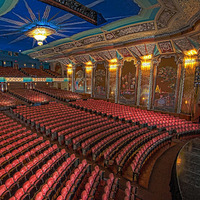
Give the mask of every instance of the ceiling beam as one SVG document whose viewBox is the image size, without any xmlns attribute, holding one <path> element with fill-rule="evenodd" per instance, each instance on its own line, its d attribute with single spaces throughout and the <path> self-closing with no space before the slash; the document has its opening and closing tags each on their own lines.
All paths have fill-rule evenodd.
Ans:
<svg viewBox="0 0 200 200">
<path fill-rule="evenodd" d="M 107 21 L 103 18 L 102 14 L 95 11 L 90 8 L 89 8 L 75 0 L 39 0 L 41 1 L 48 4 L 66 11 L 71 13 L 91 23 L 95 25 L 99 25 L 104 23 Z"/>
</svg>

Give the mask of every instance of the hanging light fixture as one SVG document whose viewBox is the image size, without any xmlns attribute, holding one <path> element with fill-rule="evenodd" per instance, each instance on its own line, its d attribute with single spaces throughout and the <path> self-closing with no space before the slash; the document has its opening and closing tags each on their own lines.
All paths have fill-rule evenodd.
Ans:
<svg viewBox="0 0 200 200">
<path fill-rule="evenodd" d="M 54 34 L 56 31 L 56 30 L 47 26 L 37 26 L 35 27 L 30 30 L 24 33 L 28 36 L 33 38 L 38 42 L 36 43 L 40 46 L 43 45 L 43 41 L 50 35 Z"/>
</svg>

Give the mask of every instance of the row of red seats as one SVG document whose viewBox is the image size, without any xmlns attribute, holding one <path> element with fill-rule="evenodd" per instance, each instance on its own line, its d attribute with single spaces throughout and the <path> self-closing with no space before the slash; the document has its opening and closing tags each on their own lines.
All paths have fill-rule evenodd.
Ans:
<svg viewBox="0 0 200 200">
<path fill-rule="evenodd" d="M 44 71 L 54 76 L 55 77 L 60 77 L 62 76 L 58 73 L 54 71 L 47 69 L 44 70 Z"/>
<path fill-rule="evenodd" d="M 82 97 L 81 95 L 70 91 L 58 89 L 56 88 L 44 87 L 40 87 L 36 89 L 35 90 L 51 96 L 58 99 L 63 101 L 74 100 L 81 99 Z"/>
<path fill-rule="evenodd" d="M 12 92 L 10 93 L 16 96 L 21 99 L 30 103 L 39 103 L 48 102 L 53 100 L 52 98 L 48 96 L 32 90 L 24 89 L 24 88 L 22 89 L 13 89 L 15 90 L 11 89 L 8 91 Z"/>
<path fill-rule="evenodd" d="M 48 73 L 41 69 L 29 68 L 22 68 L 21 71 L 26 73 L 27 74 L 29 75 L 27 76 L 38 77 L 46 77 L 44 78 L 49 77 L 53 78 L 54 76 Z"/>
<path fill-rule="evenodd" d="M 1 166 L 0 173 L 0 199 L 6 200 L 8 199 L 12 200 L 29 199 L 66 199 L 75 198 L 80 199 L 85 187 L 86 192 L 90 191 L 89 196 L 94 195 L 92 196 L 101 195 L 99 189 L 105 184 L 104 175 L 104 173 L 97 165 L 92 172 L 91 167 L 84 159 L 79 165 L 79 161 L 73 153 L 69 158 L 69 154 L 64 149 L 60 150 L 56 144 L 51 145 L 49 140 L 44 141 L 43 137 L 38 137 L 36 133 L 34 134 L 29 130 L 27 131 L 25 127 L 20 126 L 11 131 L 10 130 L 2 131 L 0 135 L 0 149 L 1 155 L 0 162 Z M 10 122 L 14 122 L 12 126 L 17 125 L 14 121 L 2 113 L 0 113 L 0 119 L 6 126 Z M 109 191 L 106 192 L 114 193 L 113 188 Z M 104 182 L 99 188 L 100 181 Z M 24 109 L 24 106 L 20 107 Z"/>
<path fill-rule="evenodd" d="M 120 119 L 125 119 L 123 120 L 134 122 L 132 123 L 146 124 L 151 127 L 151 126 L 155 126 L 160 129 L 165 128 L 169 131 L 175 130 L 175 131 L 180 133 L 180 130 L 184 129 L 184 132 L 188 132 L 190 133 L 197 134 L 200 128 L 199 124 L 194 124 L 190 121 L 187 121 L 183 119 L 180 119 L 171 115 L 158 113 L 158 112 L 143 110 L 136 108 L 123 105 L 117 104 L 112 103 L 101 100 L 97 100 L 89 99 L 87 101 L 83 100 L 78 100 L 75 102 L 71 102 L 70 106 L 73 106 L 77 108 L 85 108 L 90 109 L 97 112 L 104 113 L 108 115 L 112 115 L 113 117 L 117 117 Z"/>
<path fill-rule="evenodd" d="M 133 180 L 134 180 L 138 181 L 138 177 L 140 172 L 140 170 L 151 154 L 151 153 L 156 151 L 161 148 L 161 147 L 170 143 L 172 138 L 172 136 L 167 133 L 162 134 L 152 139 L 144 145 L 142 147 L 136 154 L 134 157 L 134 159 L 132 162 L 131 166 L 133 173 Z"/>
<path fill-rule="evenodd" d="M 114 177 L 115 176 L 111 173 L 109 176 L 109 179 L 108 177 L 106 185 L 104 189 L 104 193 L 102 197 L 102 200 L 113 199 L 115 198 L 116 191 L 118 190 L 119 184 L 119 179 Z"/>
<path fill-rule="evenodd" d="M 72 144 L 74 150 L 81 148 L 84 155 L 91 152 L 94 161 L 104 155 L 105 163 L 113 162 L 115 161 L 118 167 L 119 172 L 126 163 L 126 161 L 133 157 L 134 152 L 143 147 L 145 143 L 155 138 L 159 135 L 164 135 L 164 137 L 168 138 L 168 135 L 163 134 L 157 130 L 151 130 L 146 127 L 140 129 L 138 125 L 132 125 L 129 123 L 124 123 L 120 121 L 116 121 L 112 119 L 109 120 L 105 117 L 93 114 L 63 105 L 61 105 L 58 103 L 51 103 L 51 104 L 42 106 L 34 108 L 27 108 L 22 107 L 17 111 L 14 110 L 15 113 L 20 113 L 25 119 L 30 118 L 35 125 L 39 123 L 41 130 L 46 130 L 46 134 L 54 137 L 51 138 L 56 138 L 56 136 L 62 145 L 63 139 L 64 137 L 66 145 Z M 63 115 L 60 113 L 64 113 L 63 118 L 58 117 Z M 28 110 L 30 112 L 28 115 Z"/>
<path fill-rule="evenodd" d="M 136 200 L 137 187 L 132 186 L 130 182 L 131 181 L 127 181 L 126 183 L 125 196 L 124 200 Z"/>
<path fill-rule="evenodd" d="M 27 75 L 26 75 L 17 69 L 15 69 L 12 67 L 0 67 L 0 71 L 1 77 L 27 77 Z"/>
<path fill-rule="evenodd" d="M 19 105 L 24 103 L 23 102 L 16 98 L 12 96 L 7 93 L 0 92 L 0 107 L 17 106 L 15 105 Z"/>
</svg>

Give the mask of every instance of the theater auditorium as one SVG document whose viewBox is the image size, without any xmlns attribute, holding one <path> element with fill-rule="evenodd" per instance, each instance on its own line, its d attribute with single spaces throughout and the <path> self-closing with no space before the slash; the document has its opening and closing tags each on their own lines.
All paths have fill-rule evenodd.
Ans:
<svg viewBox="0 0 200 200">
<path fill-rule="evenodd" d="M 200 195 L 200 7 L 200 0 L 0 0 L 0 200 L 200 200 Z"/>
</svg>

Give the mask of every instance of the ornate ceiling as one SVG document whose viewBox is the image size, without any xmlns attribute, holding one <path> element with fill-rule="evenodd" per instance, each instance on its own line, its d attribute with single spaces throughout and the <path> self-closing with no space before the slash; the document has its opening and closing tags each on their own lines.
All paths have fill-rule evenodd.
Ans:
<svg viewBox="0 0 200 200">
<path fill-rule="evenodd" d="M 177 53 L 194 48 L 199 48 L 199 34 L 198 25 L 194 27 L 195 23 L 199 22 L 200 16 L 200 4 L 199 0 L 194 0 L 190 1 L 184 0 L 158 0 L 160 1 L 152 0 L 137 0 L 135 1 L 141 8 L 139 15 L 119 20 L 101 27 L 101 31 L 98 29 L 94 29 L 89 31 L 83 32 L 69 38 L 53 42 L 42 47 L 38 47 L 34 49 L 24 52 L 34 57 L 51 62 L 56 60 L 65 64 L 72 62 L 77 63 L 87 62 L 89 60 L 94 59 L 95 61 L 108 60 L 120 55 L 122 57 L 139 57 L 143 55 L 150 54 L 156 55 L 170 53 Z"/>
<path fill-rule="evenodd" d="M 61 39 L 65 38 L 63 42 L 72 42 L 76 40 L 75 38 L 85 37 L 91 35 L 95 35 L 102 32 L 101 27 L 106 25 L 117 20 L 126 18 L 138 14 L 141 8 L 132 0 L 86 0 L 79 0 L 79 2 L 97 12 L 102 14 L 106 21 L 104 24 L 99 23 L 96 25 L 90 23 L 81 18 L 70 13 L 66 11 L 53 6 L 51 6 L 38 0 L 0 0 L 0 50 L 16 51 L 18 52 L 19 50 L 24 51 L 32 48 L 37 46 L 36 42 L 32 37 L 27 36 L 26 32 L 28 28 L 31 29 L 34 25 L 47 26 L 56 30 L 56 32 L 48 37 L 44 40 L 44 44 L 49 44 L 54 41 L 58 44 L 62 43 Z M 79 35 L 79 34 L 84 31 L 84 33 Z"/>
<path fill-rule="evenodd" d="M 180 53 L 183 51 L 193 48 L 199 49 L 200 43 L 200 0 L 195 0 L 136 0 L 134 1 L 141 9 L 138 15 L 128 17 L 112 22 L 100 27 L 81 32 L 66 38 L 54 41 L 43 46 L 35 48 L 22 52 L 40 60 L 51 62 L 58 61 L 64 64 L 72 63 L 82 63 L 90 60 L 95 61 L 108 60 L 116 57 L 120 58 L 132 57 L 136 58 L 147 54 L 160 55 L 158 54 Z"/>
</svg>

